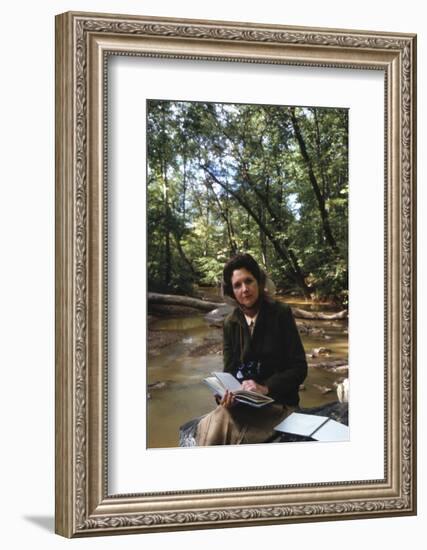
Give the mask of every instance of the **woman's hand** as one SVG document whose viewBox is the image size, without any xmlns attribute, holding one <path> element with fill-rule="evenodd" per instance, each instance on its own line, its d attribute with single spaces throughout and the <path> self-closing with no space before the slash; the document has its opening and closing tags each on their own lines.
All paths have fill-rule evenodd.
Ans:
<svg viewBox="0 0 427 550">
<path fill-rule="evenodd" d="M 246 380 L 242 382 L 242 387 L 243 389 L 248 391 L 252 391 L 263 394 L 263 395 L 267 395 L 269 390 L 268 387 L 260 384 L 258 384 L 253 380 Z"/>
<path fill-rule="evenodd" d="M 227 390 L 224 395 L 221 401 L 220 400 L 220 405 L 227 409 L 230 409 L 235 403 L 235 397 L 233 393 Z"/>
</svg>

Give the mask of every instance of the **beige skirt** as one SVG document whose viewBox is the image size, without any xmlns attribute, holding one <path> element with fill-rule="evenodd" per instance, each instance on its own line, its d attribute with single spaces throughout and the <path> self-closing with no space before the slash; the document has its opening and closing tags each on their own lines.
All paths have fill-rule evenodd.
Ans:
<svg viewBox="0 0 427 550">
<path fill-rule="evenodd" d="M 201 419 L 198 425 L 196 436 L 196 444 L 200 446 L 245 444 L 262 443 L 267 441 L 274 433 L 274 427 L 291 413 L 295 409 L 277 404 L 269 405 L 260 409 L 249 406 L 239 404 L 229 409 L 220 405 L 210 413 Z"/>
</svg>

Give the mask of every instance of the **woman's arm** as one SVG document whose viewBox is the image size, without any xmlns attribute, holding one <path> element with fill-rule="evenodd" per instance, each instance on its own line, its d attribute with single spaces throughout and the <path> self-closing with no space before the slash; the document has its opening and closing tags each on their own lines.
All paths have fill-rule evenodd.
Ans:
<svg viewBox="0 0 427 550">
<path fill-rule="evenodd" d="M 277 341 L 276 359 L 278 362 L 279 367 L 278 371 L 266 380 L 265 384 L 268 388 L 268 394 L 280 401 L 294 400 L 300 386 L 307 376 L 307 364 L 305 352 L 302 343 L 292 312 L 290 308 L 281 306 L 279 317 Z"/>
<path fill-rule="evenodd" d="M 224 372 L 228 372 L 233 374 L 233 363 L 234 353 L 233 348 L 232 327 L 230 322 L 226 319 L 223 326 L 223 368 Z"/>
</svg>

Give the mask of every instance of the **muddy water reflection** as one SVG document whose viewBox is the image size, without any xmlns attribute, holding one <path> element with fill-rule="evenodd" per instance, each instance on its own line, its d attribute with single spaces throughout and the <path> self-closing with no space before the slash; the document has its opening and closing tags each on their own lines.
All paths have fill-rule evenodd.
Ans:
<svg viewBox="0 0 427 550">
<path fill-rule="evenodd" d="M 178 447 L 179 427 L 189 420 L 213 410 L 215 404 L 210 391 L 202 381 L 211 371 L 222 370 L 222 360 L 221 347 L 222 329 L 207 326 L 202 314 L 196 314 L 189 317 L 151 320 L 149 326 L 157 335 L 157 345 L 148 345 L 148 381 L 149 387 L 147 444 L 149 448 Z M 311 364 L 328 361 L 346 360 L 348 356 L 348 346 L 347 323 L 343 321 L 298 321 L 308 361 Z M 304 385 L 305 389 L 300 392 L 301 407 L 312 407 L 335 401 L 337 397 L 333 384 L 343 379 L 347 374 L 334 373 L 322 368 L 311 367 Z M 190 355 L 193 349 L 206 343 L 206 339 L 215 344 L 213 353 L 208 352 L 196 357 Z M 326 348 L 330 355 L 316 358 L 309 357 L 314 348 Z M 327 393 L 323 394 L 326 389 L 333 389 Z"/>
</svg>

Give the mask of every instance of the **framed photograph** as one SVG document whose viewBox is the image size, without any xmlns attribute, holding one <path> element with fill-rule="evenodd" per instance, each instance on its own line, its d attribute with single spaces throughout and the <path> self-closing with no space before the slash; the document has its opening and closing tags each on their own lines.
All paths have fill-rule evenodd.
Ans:
<svg viewBox="0 0 427 550">
<path fill-rule="evenodd" d="M 416 36 L 404 34 L 69 12 L 56 17 L 56 533 L 72 537 L 406 515 L 416 514 L 415 191 Z M 212 415 L 225 413 L 235 421 L 240 413 L 231 412 L 229 397 L 214 397 L 224 370 L 241 380 L 243 389 L 256 389 L 251 404 L 235 405 L 234 412 L 253 408 L 251 420 L 237 421 L 222 442 L 209 438 Z M 263 333 L 262 351 L 237 357 L 231 346 L 255 346 Z M 285 373 L 276 372 L 276 353 L 286 355 Z M 241 341 L 233 340 L 233 315 L 239 317 Z M 243 253 L 256 263 L 229 264 Z M 264 418 L 274 418 L 266 432 Z M 262 419 L 255 431 L 253 418 Z M 274 337 L 277 325 L 285 331 Z"/>
</svg>

